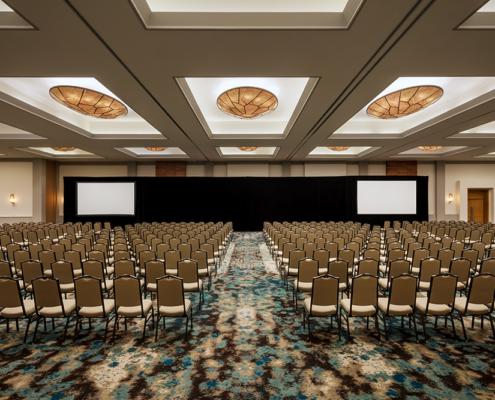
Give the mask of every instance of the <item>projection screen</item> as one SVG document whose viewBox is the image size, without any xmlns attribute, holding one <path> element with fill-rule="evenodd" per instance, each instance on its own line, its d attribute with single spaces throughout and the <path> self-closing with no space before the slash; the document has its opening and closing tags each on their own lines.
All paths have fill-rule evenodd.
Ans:
<svg viewBox="0 0 495 400">
<path fill-rule="evenodd" d="M 358 207 L 358 214 L 366 215 L 373 214 L 389 215 L 400 214 L 416 214 L 417 210 L 416 181 L 357 181 Z"/>
<path fill-rule="evenodd" d="M 135 215 L 135 182 L 77 182 L 77 215 Z"/>
</svg>

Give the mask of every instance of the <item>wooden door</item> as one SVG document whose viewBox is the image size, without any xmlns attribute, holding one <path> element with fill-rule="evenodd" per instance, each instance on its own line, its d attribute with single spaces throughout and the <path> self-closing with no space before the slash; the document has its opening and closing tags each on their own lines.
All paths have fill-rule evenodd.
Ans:
<svg viewBox="0 0 495 400">
<path fill-rule="evenodd" d="M 489 193 L 488 189 L 468 189 L 468 220 L 473 221 L 484 223 L 488 222 L 489 214 Z"/>
</svg>

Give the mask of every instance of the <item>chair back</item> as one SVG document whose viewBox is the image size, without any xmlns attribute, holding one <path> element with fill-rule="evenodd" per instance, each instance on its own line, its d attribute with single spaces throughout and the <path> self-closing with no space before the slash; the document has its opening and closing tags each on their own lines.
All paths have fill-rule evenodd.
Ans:
<svg viewBox="0 0 495 400">
<path fill-rule="evenodd" d="M 379 262 L 375 260 L 371 259 L 363 259 L 365 260 L 360 260 L 357 264 L 357 273 L 358 275 L 363 274 L 369 274 L 374 276 L 378 276 Z"/>
<path fill-rule="evenodd" d="M 37 243 L 32 243 L 29 247 L 30 254 L 30 258 L 36 260 L 40 259 L 39 258 L 39 252 L 43 250 L 43 246 L 41 244 Z"/>
<path fill-rule="evenodd" d="M 339 282 L 339 278 L 326 274 L 313 278 L 313 285 L 311 295 L 311 304 L 310 313 L 311 315 L 312 307 L 313 305 L 320 306 L 338 306 Z"/>
<path fill-rule="evenodd" d="M 156 280 L 161 277 L 165 276 L 165 263 L 161 261 L 157 260 L 149 260 L 144 264 L 144 268 L 146 272 L 145 276 L 146 280 L 146 284 L 156 284 Z"/>
<path fill-rule="evenodd" d="M 180 252 L 181 256 L 181 259 L 191 258 L 190 257 L 192 249 L 192 245 L 186 242 L 183 242 L 178 244 L 177 248 Z"/>
<path fill-rule="evenodd" d="M 119 277 L 123 275 L 126 275 L 135 276 L 136 272 L 135 271 L 135 262 L 130 259 L 121 258 L 114 262 L 114 271 L 115 277 Z"/>
<path fill-rule="evenodd" d="M 198 288 L 199 288 L 198 265 L 197 261 L 190 259 L 181 260 L 177 263 L 178 277 L 183 278 L 183 283 L 198 283 Z"/>
<path fill-rule="evenodd" d="M 8 277 L 12 278 L 13 277 L 11 268 L 10 264 L 6 261 L 2 260 L 0 260 L 0 277 Z M 0 308 L 1 310 L 1 306 Z"/>
<path fill-rule="evenodd" d="M 24 282 L 26 288 L 31 285 L 33 280 L 44 275 L 43 265 L 39 261 L 35 260 L 26 260 L 21 265 L 22 274 Z"/>
<path fill-rule="evenodd" d="M 372 305 L 376 306 L 378 297 L 378 277 L 367 274 L 362 274 L 357 276 L 352 279 L 351 309 L 352 314 L 352 306 L 367 306 Z"/>
<path fill-rule="evenodd" d="M 419 268 L 421 261 L 422 260 L 429 257 L 430 255 L 430 250 L 423 248 L 420 248 L 416 249 L 413 256 L 412 265 L 413 268 Z"/>
<path fill-rule="evenodd" d="M 114 280 L 114 289 L 115 307 L 140 307 L 142 316 L 144 312 L 142 303 L 141 288 L 139 279 L 133 276 L 125 275 L 119 277 Z"/>
<path fill-rule="evenodd" d="M 389 264 L 389 280 L 393 277 L 404 274 L 409 274 L 410 272 L 410 263 L 408 260 L 402 259 L 395 259 L 397 260 L 392 260 Z"/>
<path fill-rule="evenodd" d="M 88 275 L 101 279 L 102 283 L 106 282 L 105 281 L 104 263 L 100 260 L 94 259 L 90 259 L 82 263 L 83 276 L 84 275 Z"/>
<path fill-rule="evenodd" d="M 317 246 L 315 242 L 308 242 L 310 241 L 303 243 L 303 249 L 305 252 L 305 257 L 310 258 L 314 257 L 313 256 L 313 252 L 316 250 Z"/>
<path fill-rule="evenodd" d="M 207 269 L 207 252 L 203 250 L 199 249 L 191 251 L 191 259 L 197 261 L 199 270 Z"/>
<path fill-rule="evenodd" d="M 327 243 L 326 241 L 324 248 L 330 252 L 330 258 L 337 258 L 338 254 L 338 245 L 336 242 L 332 241 L 328 241 Z"/>
<path fill-rule="evenodd" d="M 471 261 L 465 258 L 457 258 L 452 260 L 449 269 L 449 273 L 458 277 L 458 282 L 461 282 L 467 286 L 468 278 L 469 280 Z"/>
<path fill-rule="evenodd" d="M 481 273 L 489 273 L 495 275 L 495 257 L 491 257 L 481 261 L 480 272 Z"/>
<path fill-rule="evenodd" d="M 79 251 L 75 250 L 69 250 L 65 252 L 64 253 L 63 259 L 67 260 L 67 261 L 71 262 L 74 270 L 78 270 L 82 269 L 82 261 L 81 254 Z"/>
<path fill-rule="evenodd" d="M 21 307 L 23 312 L 23 316 L 26 316 L 24 305 L 22 299 L 21 290 L 18 281 L 8 276 L 0 276 L 0 309 L 6 308 Z"/>
<path fill-rule="evenodd" d="M 55 253 L 56 260 L 59 260 L 64 259 L 64 253 L 66 250 L 65 245 L 64 245 L 60 243 L 56 243 L 52 244 L 50 249 Z"/>
<path fill-rule="evenodd" d="M 59 284 L 74 284 L 74 275 L 72 263 L 68 261 L 62 260 L 58 260 L 51 264 L 52 274 L 53 277 L 59 280 Z"/>
<path fill-rule="evenodd" d="M 457 287 L 457 277 L 450 274 L 445 273 L 430 277 L 431 279 L 428 306 L 428 308 L 430 303 L 433 304 L 443 304 L 441 305 L 452 304 L 453 306 L 455 299 L 455 294 Z"/>
<path fill-rule="evenodd" d="M 171 249 L 177 249 L 177 247 L 181 242 L 179 238 L 178 237 L 174 237 L 170 239 L 169 242 Z"/>
<path fill-rule="evenodd" d="M 59 283 L 57 279 L 50 277 L 44 276 L 35 279 L 32 281 L 34 296 L 35 304 L 37 309 L 45 307 L 62 307 L 62 314 L 65 315 L 65 311 L 60 291 Z"/>
<path fill-rule="evenodd" d="M 307 283 L 312 282 L 313 278 L 319 275 L 318 269 L 319 265 L 318 266 L 318 261 L 312 258 L 304 258 L 298 261 L 298 283 L 303 282 Z"/>
<path fill-rule="evenodd" d="M 363 253 L 363 258 L 365 259 L 367 258 L 372 259 L 378 261 L 380 261 L 380 253 L 379 249 L 367 248 Z"/>
<path fill-rule="evenodd" d="M 14 263 L 16 270 L 21 270 L 21 263 L 30 259 L 30 253 L 27 251 L 22 250 L 18 250 L 14 252 Z"/>
<path fill-rule="evenodd" d="M 495 275 L 487 273 L 483 273 L 473 277 L 471 281 L 469 295 L 466 307 L 470 304 L 485 305 L 489 307 L 492 313 L 494 304 L 495 292 Z"/>
<path fill-rule="evenodd" d="M 338 254 L 338 258 L 344 260 L 348 262 L 348 267 L 351 268 L 353 267 L 354 263 L 355 254 L 354 250 L 345 248 L 341 250 L 339 250 Z"/>
<path fill-rule="evenodd" d="M 127 259 L 131 260 L 131 255 L 129 251 L 125 250 L 117 250 L 119 251 L 114 251 L 114 260 Z"/>
<path fill-rule="evenodd" d="M 471 248 L 468 248 L 462 252 L 462 258 L 466 258 L 466 259 L 470 260 L 471 264 L 471 269 L 476 270 L 476 268 L 478 260 L 478 251 Z"/>
<path fill-rule="evenodd" d="M 167 271 L 172 270 L 177 270 L 177 265 L 178 263 L 181 259 L 181 254 L 179 250 L 175 249 L 167 250 L 164 254 L 165 266 Z"/>
<path fill-rule="evenodd" d="M 401 274 L 391 278 L 390 282 L 390 287 L 389 304 L 400 306 L 412 306 L 414 311 L 416 300 L 417 278 L 411 275 L 407 274 Z"/>
<path fill-rule="evenodd" d="M 292 269 L 297 269 L 299 264 L 299 261 L 305 258 L 305 251 L 301 249 L 294 249 L 289 252 L 289 268 Z"/>
<path fill-rule="evenodd" d="M 320 249 L 316 249 L 313 253 L 313 258 L 317 260 L 319 265 L 319 269 L 326 269 L 326 270 L 328 274 L 328 267 L 330 255 L 329 251 L 323 248 L 318 248 Z"/>
<path fill-rule="evenodd" d="M 448 269 L 452 260 L 454 256 L 455 251 L 449 248 L 443 248 L 437 252 L 437 257 L 441 262 L 441 268 L 443 268 Z"/>
<path fill-rule="evenodd" d="M 141 250 L 137 255 L 137 259 L 141 267 L 148 261 L 156 258 L 156 253 L 151 250 Z"/>
<path fill-rule="evenodd" d="M 421 260 L 419 278 L 420 282 L 430 282 L 432 276 L 440 274 L 441 263 L 438 259 L 431 257 Z"/>
<path fill-rule="evenodd" d="M 485 251 L 485 245 L 483 242 L 479 241 L 479 242 L 472 243 L 471 248 L 477 251 L 478 251 L 478 258 L 481 259 L 482 259 Z"/>
<path fill-rule="evenodd" d="M 344 260 L 338 259 L 335 260 L 328 263 L 328 274 L 330 275 L 338 278 L 340 283 L 348 283 L 348 262 Z"/>
<path fill-rule="evenodd" d="M 158 310 L 161 306 L 168 307 L 178 307 L 183 306 L 184 314 L 186 313 L 185 306 L 184 290 L 183 285 L 183 278 L 167 275 L 156 280 L 157 286 L 157 304 Z"/>
</svg>

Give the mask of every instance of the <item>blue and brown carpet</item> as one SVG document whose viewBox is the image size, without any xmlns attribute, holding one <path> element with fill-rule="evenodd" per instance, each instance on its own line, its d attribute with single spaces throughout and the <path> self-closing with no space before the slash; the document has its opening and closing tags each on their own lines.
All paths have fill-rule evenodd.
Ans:
<svg viewBox="0 0 495 400">
<path fill-rule="evenodd" d="M 202 311 L 197 310 L 197 295 L 191 295 L 195 309 L 194 326 L 188 341 L 184 341 L 185 327 L 183 320 L 167 320 L 166 329 L 160 327 L 158 343 L 154 341 L 154 334 L 150 331 L 143 345 L 141 320 L 133 321 L 126 332 L 121 325 L 114 342 L 103 343 L 104 323 L 94 322 L 90 332 L 86 324 L 77 341 L 73 343 L 74 325 L 70 326 L 67 340 L 62 344 L 63 322 L 54 330 L 40 331 L 36 345 L 31 345 L 31 332 L 26 346 L 22 344 L 24 322 L 19 332 L 6 333 L 2 324 L 0 336 L 0 399 L 152 399 L 314 399 L 319 398 L 372 399 L 376 398 L 445 399 L 495 398 L 495 341 L 488 326 L 481 330 L 478 321 L 473 329 L 468 329 L 469 342 L 454 341 L 451 329 L 441 327 L 435 329 L 431 321 L 426 325 L 430 340 L 416 343 L 414 332 L 408 329 L 400 330 L 400 320 L 388 322 L 390 341 L 379 340 L 376 332 L 358 320 L 351 321 L 352 343 L 344 333 L 340 343 L 335 327 L 331 331 L 329 322 L 321 319 L 313 324 L 313 340 L 308 340 L 308 332 L 302 326 L 302 316 L 295 313 L 291 293 L 286 291 L 260 233 L 237 233 L 205 299 Z M 457 321 L 458 335 L 463 333 Z"/>
</svg>

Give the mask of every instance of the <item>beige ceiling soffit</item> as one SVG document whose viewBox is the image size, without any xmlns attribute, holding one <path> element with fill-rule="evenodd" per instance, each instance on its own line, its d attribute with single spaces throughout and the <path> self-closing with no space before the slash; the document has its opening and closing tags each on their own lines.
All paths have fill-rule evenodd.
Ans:
<svg viewBox="0 0 495 400">
<path fill-rule="evenodd" d="M 174 77 L 185 98 L 205 132 L 210 139 L 286 139 L 303 110 L 306 104 L 314 90 L 320 78 L 318 77 L 310 77 L 292 114 L 282 134 L 264 133 L 251 134 L 247 133 L 217 134 L 213 134 L 199 106 L 196 101 L 192 92 L 188 85 L 185 77 Z M 218 77 L 210 77 L 214 79 Z"/>
<path fill-rule="evenodd" d="M 389 157 L 390 159 L 394 158 L 411 158 L 420 159 L 443 158 L 454 155 L 481 148 L 482 147 L 469 147 L 467 146 L 460 149 L 455 149 L 455 150 L 439 154 L 433 151 L 429 152 L 424 152 L 424 154 L 399 154 Z"/>
<path fill-rule="evenodd" d="M 295 29 L 310 30 L 344 30 L 349 29 L 353 21 L 364 3 L 364 0 L 349 0 L 343 12 L 270 12 L 264 13 L 256 12 L 252 13 L 242 12 L 152 12 L 146 0 L 128 0 L 145 28 L 151 30 L 268 30 L 291 30 Z"/>
<path fill-rule="evenodd" d="M 280 147 L 276 147 L 273 153 L 268 155 L 262 154 L 255 154 L 247 152 L 244 154 L 223 154 L 221 147 L 215 147 L 218 154 L 222 159 L 236 159 L 245 161 L 250 160 L 268 160 L 275 159 L 278 154 L 280 150 Z"/>
<path fill-rule="evenodd" d="M 0 101 L 20 109 L 38 117 L 76 133 L 91 139 L 137 139 L 168 139 L 159 133 L 157 134 L 94 134 L 50 114 L 2 92 L 0 92 Z"/>
<path fill-rule="evenodd" d="M 471 17 L 464 21 L 461 25 L 456 28 L 456 30 L 488 30 L 495 29 L 495 12 L 475 12 Z"/>
<path fill-rule="evenodd" d="M 85 159 L 93 159 L 97 158 L 98 159 L 105 158 L 107 157 L 100 156 L 93 154 L 71 155 L 66 154 L 68 153 L 62 153 L 59 155 L 52 154 L 30 148 L 23 148 L 15 147 L 14 149 L 40 155 L 40 156 L 52 159 L 76 160 Z"/>
<path fill-rule="evenodd" d="M 401 139 L 417 133 L 447 120 L 495 99 L 495 90 L 493 90 L 484 94 L 448 111 L 410 129 L 399 134 L 383 133 L 356 134 L 350 133 L 344 133 L 332 134 L 326 138 L 329 139 Z"/>
<path fill-rule="evenodd" d="M 137 154 L 125 148 L 118 148 L 114 147 L 113 149 L 123 153 L 137 159 L 190 159 L 190 158 L 186 153 L 182 154 L 162 154 L 164 155 L 158 154 Z"/>
<path fill-rule="evenodd" d="M 308 153 L 303 159 L 320 160 L 331 160 L 335 161 L 337 160 L 341 160 L 345 161 L 347 159 L 358 159 L 363 157 L 381 148 L 382 147 L 370 147 L 369 149 L 365 150 L 358 154 L 340 154 L 336 152 L 330 155 L 318 154 L 312 154 Z"/>
</svg>

